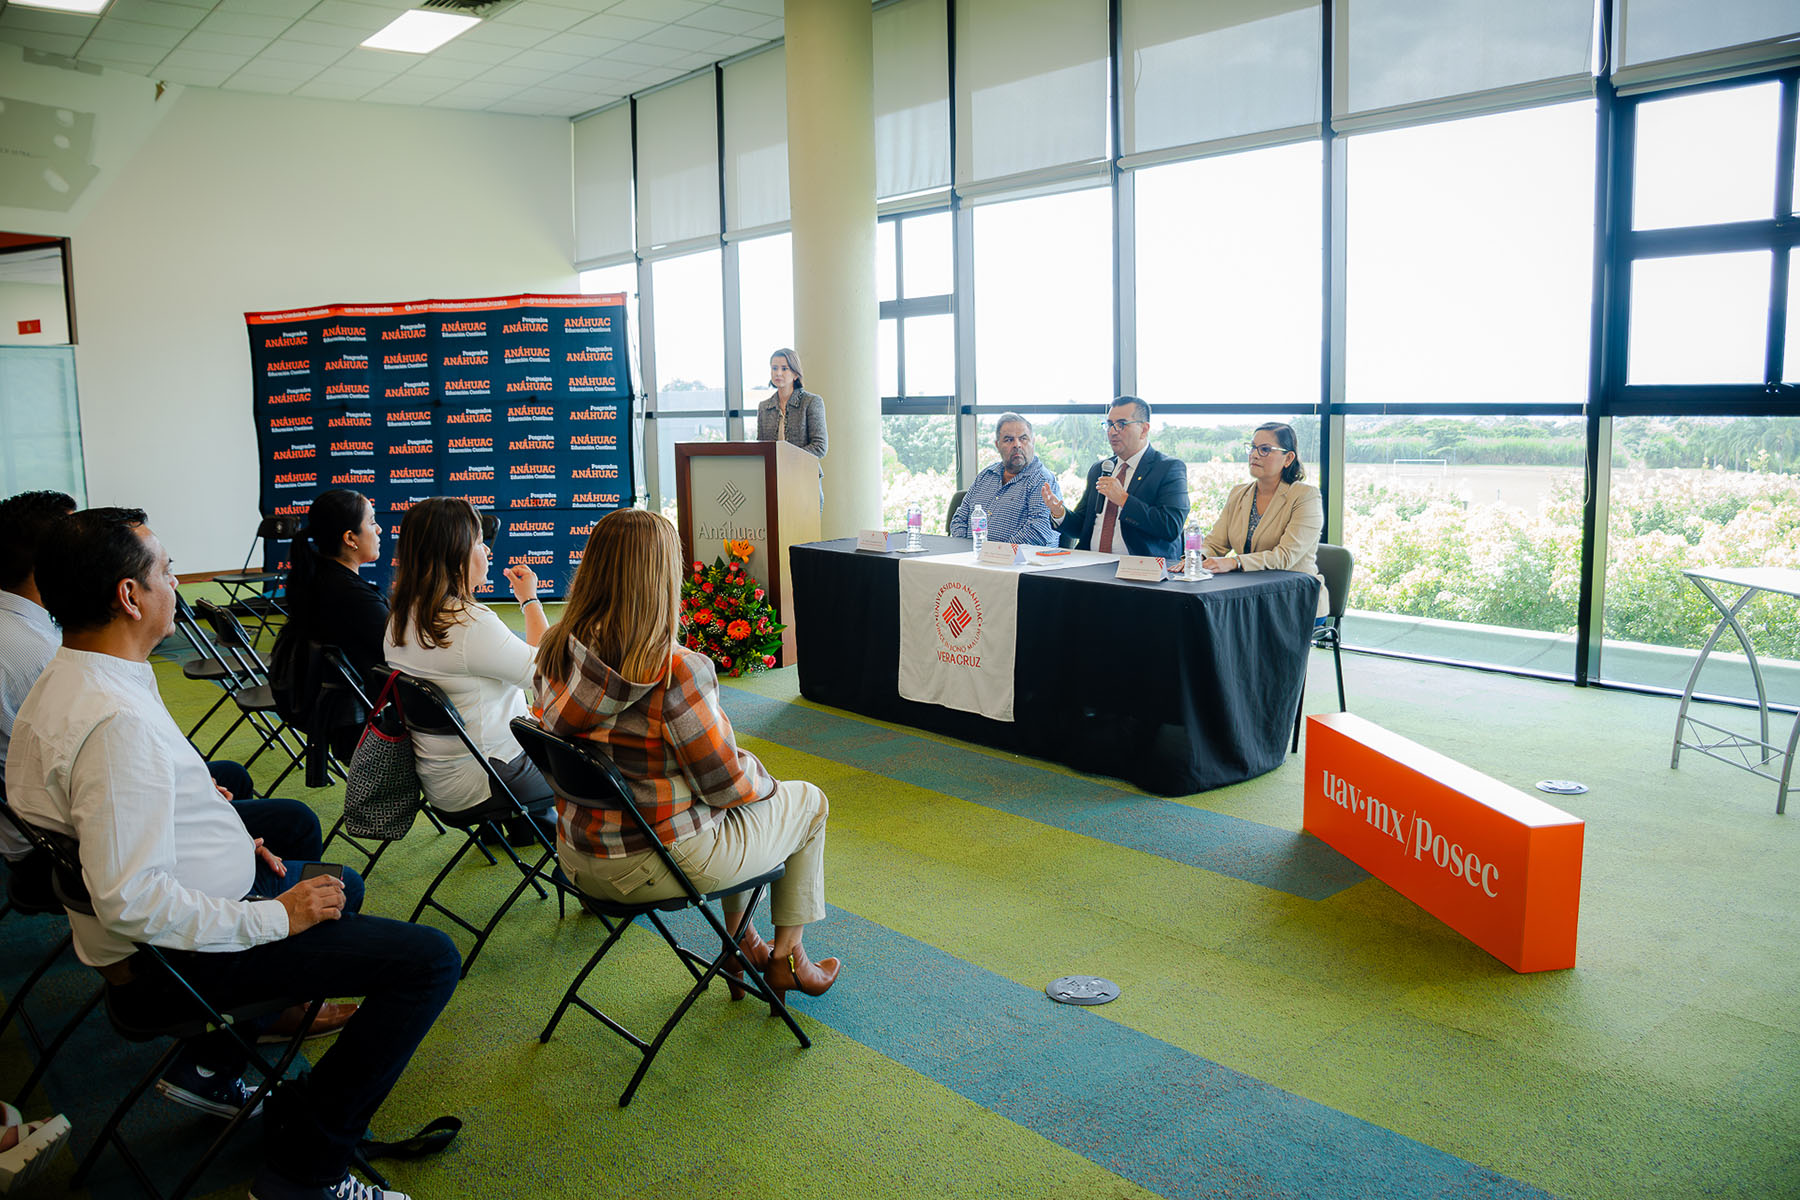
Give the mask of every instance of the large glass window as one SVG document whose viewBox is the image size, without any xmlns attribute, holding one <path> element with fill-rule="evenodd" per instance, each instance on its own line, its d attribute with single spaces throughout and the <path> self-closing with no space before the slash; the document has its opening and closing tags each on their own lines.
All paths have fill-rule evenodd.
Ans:
<svg viewBox="0 0 1800 1200">
<path fill-rule="evenodd" d="M 804 351 L 795 346 L 791 234 L 783 234 L 738 243 L 743 395 L 738 398 L 738 405 L 749 412 L 770 393 L 769 360 L 775 350 L 791 346 L 804 357 Z"/>
<path fill-rule="evenodd" d="M 1321 286 L 1320 142 L 1311 142 L 1144 169 L 1136 173 L 1136 273 L 1137 393 L 1154 404 L 1247 401 L 1311 405 L 1319 398 Z"/>
<path fill-rule="evenodd" d="M 1641 230 L 1770 218 L 1774 186 L 1780 85 L 1771 82 L 1643 101 L 1636 109 L 1633 226 Z"/>
<path fill-rule="evenodd" d="M 956 418 L 952 415 L 957 387 L 952 218 L 948 212 L 928 212 L 883 220 L 878 227 L 877 284 L 881 305 L 877 339 L 877 378 L 883 401 L 883 504 L 889 523 L 902 521 L 909 505 L 919 504 L 927 532 L 942 532 L 946 519 L 944 506 L 957 485 Z"/>
<path fill-rule="evenodd" d="M 1772 255 L 1766 251 L 1744 253 L 1641 259 L 1632 264 L 1631 310 L 1627 382 L 1631 384 L 1757 383 L 1763 378 Z"/>
<path fill-rule="evenodd" d="M 1679 690 L 1684 687 L 1697 651 L 1718 620 L 1719 614 L 1682 571 L 1723 567 L 1800 567 L 1800 416 L 1796 417 L 1632 417 L 1616 419 L 1605 584 L 1605 640 L 1601 669 L 1607 679 Z M 1773 701 L 1800 703 L 1800 624 L 1793 599 L 1765 595 L 1751 602 L 1738 616 L 1756 645 Z M 1754 699 L 1756 689 L 1734 637 L 1728 632 L 1708 661 L 1698 687 L 1704 693 Z M 1737 598 L 1734 589 L 1719 589 L 1728 601 Z"/>
<path fill-rule="evenodd" d="M 887 415 L 883 416 L 883 507 L 885 528 L 903 529 L 907 509 L 915 503 L 920 508 L 925 532 L 944 533 L 947 523 L 947 502 L 956 489 L 954 419 L 951 415 Z"/>
<path fill-rule="evenodd" d="M 1580 576 L 1585 430 L 1580 418 L 1355 416 L 1347 420 L 1344 538 L 1356 557 L 1346 638 L 1359 646 L 1461 661 L 1476 661 L 1567 675 L 1572 672 Z"/>
<path fill-rule="evenodd" d="M 983 408 L 1010 408 L 1020 411 L 1056 404 L 1102 405 L 1112 396 L 1113 354 L 1111 219 L 1110 192 L 1092 189 L 978 207 L 974 213 L 975 333 L 977 399 Z"/>
<path fill-rule="evenodd" d="M 85 481 L 76 395 L 75 354 L 73 347 L 36 347 L 0 346 L 0 495 L 12 495 L 25 490 L 48 489 L 63 491 L 85 503 Z"/>
<path fill-rule="evenodd" d="M 1584 402 L 1587 394 L 1592 252 L 1594 104 L 1580 102 L 1361 135 L 1348 139 L 1346 397 L 1350 402 L 1461 403 Z"/>
<path fill-rule="evenodd" d="M 723 412 L 725 406 L 721 252 L 716 250 L 658 261 L 652 265 L 652 283 L 655 306 L 654 337 L 657 407 L 658 413 Z"/>
</svg>

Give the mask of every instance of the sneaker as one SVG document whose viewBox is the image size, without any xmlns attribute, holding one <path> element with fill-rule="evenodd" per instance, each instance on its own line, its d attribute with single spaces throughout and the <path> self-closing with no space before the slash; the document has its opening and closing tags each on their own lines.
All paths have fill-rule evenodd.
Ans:
<svg viewBox="0 0 1800 1200">
<path fill-rule="evenodd" d="M 241 1077 L 226 1077 L 184 1059 L 177 1062 L 156 1085 L 158 1092 L 172 1102 L 225 1118 L 235 1116 L 250 1101 L 255 1089 L 247 1085 Z M 262 1106 L 260 1101 L 248 1115 L 255 1118 Z"/>
<path fill-rule="evenodd" d="M 59 1115 L 44 1120 L 16 1125 L 19 1140 L 0 1154 L 0 1194 L 28 1184 L 48 1166 L 72 1129 L 66 1117 Z"/>
<path fill-rule="evenodd" d="M 412 1200 L 408 1195 L 391 1189 L 384 1189 L 363 1182 L 348 1173 L 336 1186 L 308 1187 L 292 1183 L 266 1169 L 259 1172 L 249 1194 L 249 1200 Z"/>
</svg>

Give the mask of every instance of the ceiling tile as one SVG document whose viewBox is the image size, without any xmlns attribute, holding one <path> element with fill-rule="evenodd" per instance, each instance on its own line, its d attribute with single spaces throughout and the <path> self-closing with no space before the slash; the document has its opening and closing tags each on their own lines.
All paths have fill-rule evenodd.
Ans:
<svg viewBox="0 0 1800 1200">
<path fill-rule="evenodd" d="M 330 81 L 315 79 L 295 88 L 291 94 L 307 98 L 337 100 L 357 100 L 371 90 L 371 86 L 343 81 Z"/>
<path fill-rule="evenodd" d="M 561 115 L 550 112 L 539 102 L 524 102 L 508 99 L 486 106 L 486 111 L 502 114 L 535 117 L 540 116 Z"/>
<path fill-rule="evenodd" d="M 644 44 L 668 47 L 690 53 L 709 49 L 726 36 L 712 31 L 689 28 L 678 25 L 669 25 L 644 36 L 639 41 Z"/>
<path fill-rule="evenodd" d="M 712 51 L 717 57 L 726 58 L 745 53 L 770 44 L 769 40 L 745 36 L 730 36 L 713 45 Z"/>
<path fill-rule="evenodd" d="M 295 42 L 331 46 L 344 50 L 354 47 L 367 37 L 369 33 L 339 25 L 315 21 L 309 18 L 298 21 L 283 35 L 281 42 L 291 43 Z"/>
<path fill-rule="evenodd" d="M 540 80 L 552 74 L 559 74 L 579 66 L 589 59 L 583 56 L 553 53 L 538 49 L 524 51 L 505 61 L 505 65 L 534 71 Z"/>
<path fill-rule="evenodd" d="M 701 9 L 704 5 L 696 0 L 622 0 L 606 11 L 617 15 L 659 22 L 677 21 Z"/>
<path fill-rule="evenodd" d="M 272 56 L 268 51 L 253 58 L 239 73 L 252 74 L 275 79 L 284 79 L 294 82 L 301 82 L 314 77 L 325 64 L 316 62 L 296 61 Z"/>
<path fill-rule="evenodd" d="M 47 53 L 71 57 L 76 55 L 85 39 L 79 35 L 50 33 L 33 30 L 0 28 L 0 42 L 16 44 Z"/>
<path fill-rule="evenodd" d="M 765 14 L 749 12 L 720 5 L 712 5 L 682 19 L 679 23 L 684 26 L 709 30 L 725 34 L 742 35 L 766 23 L 768 19 Z"/>
<path fill-rule="evenodd" d="M 765 41 L 772 41 L 784 37 L 784 27 L 782 19 L 777 18 L 749 31 L 746 36 L 755 37 Z"/>
<path fill-rule="evenodd" d="M 333 67 L 363 71 L 382 78 L 390 78 L 408 71 L 426 56 L 359 48 L 348 51 Z"/>
<path fill-rule="evenodd" d="M 292 93 L 303 81 L 258 75 L 248 75 L 240 72 L 227 79 L 221 86 L 223 90 L 284 95 Z"/>
<path fill-rule="evenodd" d="M 503 65 L 490 68 L 477 78 L 479 82 L 510 85 L 514 90 L 534 85 L 543 77 L 537 72 Z"/>
<path fill-rule="evenodd" d="M 486 69 L 488 64 L 446 59 L 434 54 L 413 66 L 402 78 L 441 80 L 446 81 L 446 86 L 451 82 L 465 82 L 475 78 Z"/>
<path fill-rule="evenodd" d="M 453 85 L 449 80 L 414 79 L 409 76 L 386 84 L 370 92 L 362 99 L 366 102 L 411 105 L 421 104 L 441 94 Z"/>
<path fill-rule="evenodd" d="M 182 47 L 173 51 L 159 63 L 159 69 L 189 68 L 210 71 L 234 72 L 247 64 L 251 56 L 246 54 L 231 54 Z"/>
<path fill-rule="evenodd" d="M 317 0 L 219 0 L 215 13 L 241 13 L 297 19 L 305 15 L 315 4 Z"/>
<path fill-rule="evenodd" d="M 632 41 L 661 27 L 658 23 L 627 18 L 608 12 L 592 18 L 574 27 L 571 32 L 590 36 L 614 38 L 621 41 Z"/>
<path fill-rule="evenodd" d="M 643 90 L 671 80 L 685 74 L 684 70 L 668 66 L 652 66 L 645 68 L 637 73 L 633 81 L 635 90 Z"/>
<path fill-rule="evenodd" d="M 177 45 L 185 35 L 184 30 L 121 19 L 108 15 L 96 27 L 92 36 L 114 42 L 155 48 L 165 51 Z"/>
<path fill-rule="evenodd" d="M 325 69 L 315 76 L 312 82 L 359 89 L 365 92 L 393 81 L 393 76 L 385 73 L 336 66 Z"/>
<path fill-rule="evenodd" d="M 491 23 L 514 25 L 554 32 L 562 31 L 591 18 L 595 14 L 580 9 L 563 7 L 526 0 L 526 2 L 500 13 Z"/>
<path fill-rule="evenodd" d="M 195 31 L 187 36 L 180 44 L 180 49 L 185 50 L 213 52 L 237 55 L 247 59 L 266 47 L 269 39 L 236 35 Z"/>
<path fill-rule="evenodd" d="M 187 30 L 194 28 L 205 15 L 204 11 L 189 7 L 161 2 L 157 0 L 111 0 L 106 17 Z"/>
<path fill-rule="evenodd" d="M 671 48 L 653 46 L 642 43 L 632 43 L 614 53 L 602 56 L 605 61 L 625 64 L 634 69 L 666 65 L 684 56 L 682 52 Z"/>
<path fill-rule="evenodd" d="M 84 36 L 92 32 L 98 20 L 95 16 L 53 12 L 22 7 L 8 4 L 0 13 L 0 28 L 13 28 L 38 32 Z"/>
<path fill-rule="evenodd" d="M 457 38 L 456 42 L 487 45 L 501 45 L 519 49 L 533 48 L 546 37 L 550 35 L 549 31 L 515 25 L 502 25 L 489 22 L 472 28 Z"/>
<path fill-rule="evenodd" d="M 150 66 L 161 60 L 165 53 L 164 49 L 94 37 L 90 37 L 83 43 L 78 56 L 79 60 L 117 66 Z"/>
<path fill-rule="evenodd" d="M 623 78 L 623 74 L 615 65 L 602 62 L 589 62 L 546 81 L 547 85 L 573 90 L 620 89 L 620 95 L 633 90 L 630 81 Z"/>
<path fill-rule="evenodd" d="M 515 94 L 518 89 L 510 86 L 483 82 L 471 82 L 454 88 L 429 102 L 434 105 L 443 105 L 467 108 L 480 108 Z"/>
<path fill-rule="evenodd" d="M 588 59 L 618 50 L 625 44 L 614 39 L 593 37 L 572 33 L 561 33 L 547 38 L 535 48 L 540 51 L 575 55 Z"/>
<path fill-rule="evenodd" d="M 285 36 L 270 44 L 259 57 L 320 66 L 328 65 L 337 61 L 346 51 L 342 46 L 325 45 L 295 40 L 291 37 Z"/>
<path fill-rule="evenodd" d="M 224 70 L 209 70 L 198 67 L 170 67 L 162 65 L 157 68 L 157 76 L 160 81 L 172 82 L 192 86 L 216 88 L 220 86 L 232 72 Z"/>
<path fill-rule="evenodd" d="M 496 44 L 469 42 L 457 39 L 433 52 L 429 57 L 461 62 L 471 62 L 491 66 L 505 61 L 520 51 L 516 47 Z"/>
<path fill-rule="evenodd" d="M 728 0 L 721 7 L 728 7 L 762 14 L 767 17 L 782 17 L 784 12 L 784 0 Z"/>
<path fill-rule="evenodd" d="M 243 36 L 251 36 L 269 39 L 279 36 L 294 20 L 290 17 L 220 11 L 213 11 L 196 28 L 196 32 Z"/>
<path fill-rule="evenodd" d="M 710 66 L 718 60 L 719 55 L 707 52 L 699 52 L 682 56 L 666 65 L 670 68 L 681 73 L 698 70 Z"/>
<path fill-rule="evenodd" d="M 308 22 L 321 22 L 364 31 L 364 37 L 382 28 L 406 9 L 404 5 L 397 7 L 380 7 L 350 2 L 350 0 L 321 0 L 307 14 Z"/>
</svg>

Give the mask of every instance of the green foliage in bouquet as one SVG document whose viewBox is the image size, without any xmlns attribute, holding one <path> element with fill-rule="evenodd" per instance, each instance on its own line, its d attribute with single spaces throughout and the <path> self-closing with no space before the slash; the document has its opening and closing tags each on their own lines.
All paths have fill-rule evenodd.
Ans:
<svg viewBox="0 0 1800 1200">
<path fill-rule="evenodd" d="M 723 675 L 738 676 L 774 667 L 784 628 L 766 597 L 766 592 L 748 572 L 746 564 L 754 549 L 750 541 L 724 541 L 725 557 L 716 558 L 710 567 L 696 561 L 682 584 L 680 639 L 685 647 L 708 656 Z"/>
</svg>

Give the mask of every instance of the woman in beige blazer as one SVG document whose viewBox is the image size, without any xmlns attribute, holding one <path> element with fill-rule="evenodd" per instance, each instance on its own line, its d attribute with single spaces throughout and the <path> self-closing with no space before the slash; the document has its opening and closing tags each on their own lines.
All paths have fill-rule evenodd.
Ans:
<svg viewBox="0 0 1800 1200">
<path fill-rule="evenodd" d="M 1215 573 L 1237 570 L 1285 570 L 1317 575 L 1316 555 L 1323 524 L 1322 499 L 1317 489 L 1301 482 L 1305 470 L 1298 457 L 1296 436 L 1290 425 L 1270 422 L 1255 429 L 1248 450 L 1251 481 L 1232 490 L 1223 511 L 1205 540 L 1203 567 Z M 1321 616 L 1329 610 L 1329 599 L 1321 585 L 1317 611 Z"/>
</svg>

